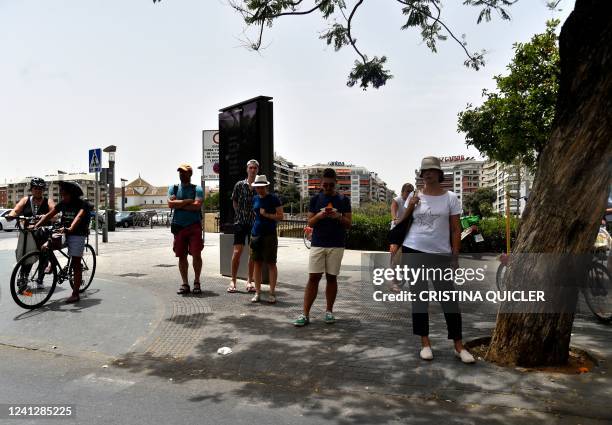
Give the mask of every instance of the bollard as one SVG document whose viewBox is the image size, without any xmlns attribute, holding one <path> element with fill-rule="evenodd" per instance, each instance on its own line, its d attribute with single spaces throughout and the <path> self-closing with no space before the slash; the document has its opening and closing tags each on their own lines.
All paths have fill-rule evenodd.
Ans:
<svg viewBox="0 0 612 425">
<path fill-rule="evenodd" d="M 103 235 L 102 242 L 107 244 L 108 240 L 109 220 L 110 210 L 106 209 L 105 211 L 103 227 L 103 232 L 102 237 Z"/>
</svg>

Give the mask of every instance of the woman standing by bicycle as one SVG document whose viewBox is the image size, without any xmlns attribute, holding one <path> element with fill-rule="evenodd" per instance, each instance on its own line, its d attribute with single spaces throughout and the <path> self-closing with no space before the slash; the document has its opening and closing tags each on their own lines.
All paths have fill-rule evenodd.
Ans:
<svg viewBox="0 0 612 425">
<path fill-rule="evenodd" d="M 80 301 L 79 291 L 82 281 L 82 267 L 81 258 L 83 254 L 86 240 L 89 230 L 90 214 L 89 216 L 90 207 L 88 203 L 81 199 L 83 192 L 80 186 L 75 182 L 67 181 L 59 182 L 61 201 L 39 220 L 35 227 L 40 227 L 61 212 L 61 223 L 63 227 L 63 231 L 66 235 L 66 242 L 68 249 L 68 254 L 71 258 L 71 266 L 73 270 L 74 282 L 72 295 L 66 301 L 66 303 L 74 303 Z"/>
<path fill-rule="evenodd" d="M 412 217 L 412 222 L 403 241 L 404 262 L 411 268 L 423 268 L 426 274 L 430 274 L 435 292 L 450 291 L 454 289 L 453 281 L 447 277 L 446 270 L 458 267 L 461 228 L 459 218 L 462 210 L 460 202 L 455 194 L 443 188 L 440 183 L 445 179 L 438 157 L 424 157 L 421 164 L 420 175 L 424 183 L 424 189 L 417 195 L 411 194 L 406 201 L 403 221 Z M 419 356 L 424 360 L 433 360 L 433 354 L 429 337 L 428 292 L 428 277 L 426 275 L 415 282 L 410 282 L 416 297 L 412 304 L 413 333 L 421 337 L 422 348 Z M 454 354 L 465 363 L 474 363 L 474 358 L 462 345 L 462 322 L 458 302 L 452 300 L 441 302 L 448 331 L 448 338 L 454 342 Z"/>
<path fill-rule="evenodd" d="M 41 178 L 36 177 L 31 179 L 30 186 L 31 196 L 26 196 L 21 199 L 7 216 L 7 220 L 12 220 L 19 216 L 26 217 L 34 217 L 46 214 L 55 207 L 54 201 L 43 196 L 46 188 L 46 182 Z M 34 251 L 38 251 L 38 245 L 39 243 L 31 232 L 20 232 L 17 247 L 15 252 L 17 261 L 27 254 Z M 42 289 L 42 278 L 37 283 L 38 289 Z M 30 270 L 23 270 L 27 274 Z"/>
</svg>

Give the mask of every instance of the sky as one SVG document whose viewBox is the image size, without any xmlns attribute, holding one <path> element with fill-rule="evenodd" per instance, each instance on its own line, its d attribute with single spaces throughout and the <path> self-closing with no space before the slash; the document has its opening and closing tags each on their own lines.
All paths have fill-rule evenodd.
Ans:
<svg viewBox="0 0 612 425">
<path fill-rule="evenodd" d="M 365 1 L 354 21 L 354 34 L 361 50 L 370 56 L 386 55 L 394 78 L 379 90 L 346 87 L 346 80 L 356 56 L 350 48 L 336 52 L 317 37 L 327 26 L 320 16 L 284 17 L 263 35 L 266 48 L 257 53 L 244 48 L 244 22 L 225 0 L 164 0 L 155 6 L 151 0 L 0 0 L 0 145 L 0 182 L 63 171 L 80 172 L 87 170 L 88 149 L 116 144 L 116 178 L 134 179 L 140 176 L 154 185 L 170 185 L 177 180 L 176 168 L 179 163 L 201 164 L 201 131 L 217 128 L 218 109 L 260 95 L 273 96 L 275 152 L 301 166 L 336 160 L 363 166 L 375 172 L 397 192 L 405 181 L 413 181 L 422 156 L 479 155 L 475 149 L 466 147 L 463 135 L 457 133 L 457 114 L 469 103 L 480 104 L 482 88 L 494 88 L 492 76 L 503 73 L 512 56 L 512 43 L 528 41 L 533 34 L 544 31 L 547 18 L 566 20 L 575 1 L 562 1 L 562 11 L 552 12 L 545 7 L 545 0 L 521 0 L 509 9 L 513 20 L 476 24 L 478 10 L 450 0 L 444 2 L 443 16 L 457 35 L 466 34 L 470 51 L 486 49 L 486 66 L 478 72 L 465 67 L 463 50 L 453 41 L 440 42 L 437 54 L 429 52 L 416 29 L 400 31 L 404 18 L 397 2 L 380 0 Z"/>
</svg>

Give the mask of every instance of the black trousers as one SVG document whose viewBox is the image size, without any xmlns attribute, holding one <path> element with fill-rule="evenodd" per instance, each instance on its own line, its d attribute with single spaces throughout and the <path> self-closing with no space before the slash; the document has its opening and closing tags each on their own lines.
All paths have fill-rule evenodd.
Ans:
<svg viewBox="0 0 612 425">
<path fill-rule="evenodd" d="M 402 263 L 407 265 L 411 268 L 421 268 L 429 271 L 432 276 L 432 283 L 435 291 L 439 293 L 443 291 L 453 291 L 454 287 L 453 280 L 444 280 L 444 270 L 451 268 L 451 258 L 447 255 L 443 255 L 429 254 L 403 246 L 402 249 L 403 256 Z M 421 278 L 414 283 L 410 282 L 411 286 L 411 291 L 417 295 L 412 303 L 413 334 L 421 336 L 429 336 L 429 322 L 428 303 L 427 299 L 423 300 L 421 298 L 422 293 L 429 291 L 428 279 Z M 441 306 L 444 313 L 448 334 L 448 339 L 455 340 L 462 339 L 462 320 L 459 305 L 457 301 L 452 299 L 447 301 L 440 301 Z"/>
</svg>

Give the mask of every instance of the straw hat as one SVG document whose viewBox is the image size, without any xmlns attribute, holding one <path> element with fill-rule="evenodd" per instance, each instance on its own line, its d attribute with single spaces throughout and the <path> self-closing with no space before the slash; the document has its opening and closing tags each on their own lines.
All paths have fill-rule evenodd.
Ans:
<svg viewBox="0 0 612 425">
<path fill-rule="evenodd" d="M 270 183 L 267 179 L 266 175 L 257 175 L 254 181 L 251 185 L 251 186 L 256 187 L 262 187 L 270 185 Z"/>
<path fill-rule="evenodd" d="M 439 158 L 438 158 L 434 156 L 430 156 L 428 157 L 424 157 L 422 160 L 420 170 L 420 177 L 422 177 L 425 170 L 432 169 L 438 170 L 443 176 L 443 171 L 441 167 Z"/>
</svg>

